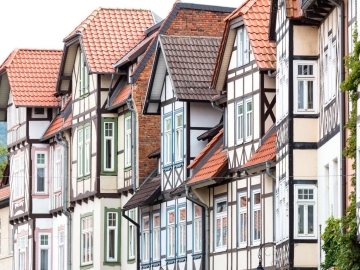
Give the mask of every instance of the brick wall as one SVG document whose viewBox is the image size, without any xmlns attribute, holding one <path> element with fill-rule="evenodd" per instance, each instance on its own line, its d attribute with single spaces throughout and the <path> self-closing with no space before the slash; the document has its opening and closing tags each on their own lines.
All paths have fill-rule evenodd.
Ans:
<svg viewBox="0 0 360 270">
<path fill-rule="evenodd" d="M 154 56 L 154 52 L 153 54 L 140 74 L 133 86 L 133 98 L 135 102 L 138 114 L 139 139 L 138 152 L 139 157 L 138 172 L 141 184 L 151 172 L 157 166 L 156 159 L 150 159 L 146 156 L 152 152 L 160 148 L 160 131 L 161 121 L 160 116 L 154 115 L 142 115 L 142 111 L 152 67 Z M 225 25 L 224 20 L 230 13 L 225 13 L 186 9 L 181 9 L 171 23 L 165 34 L 167 35 L 186 36 L 207 36 L 222 37 Z"/>
</svg>

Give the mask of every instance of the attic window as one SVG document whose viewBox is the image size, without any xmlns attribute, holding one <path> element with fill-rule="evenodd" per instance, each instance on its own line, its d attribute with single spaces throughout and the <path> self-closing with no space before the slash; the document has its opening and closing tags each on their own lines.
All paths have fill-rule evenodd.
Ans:
<svg viewBox="0 0 360 270">
<path fill-rule="evenodd" d="M 47 117 L 47 110 L 45 108 L 41 107 L 35 107 L 37 108 L 33 108 L 32 113 L 32 117 L 35 118 L 42 118 Z"/>
</svg>

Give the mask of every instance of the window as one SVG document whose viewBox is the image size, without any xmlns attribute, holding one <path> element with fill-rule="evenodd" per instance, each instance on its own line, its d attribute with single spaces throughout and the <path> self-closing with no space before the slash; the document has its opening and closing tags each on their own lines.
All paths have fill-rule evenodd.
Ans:
<svg viewBox="0 0 360 270">
<path fill-rule="evenodd" d="M 117 242 L 118 226 L 117 222 L 118 218 L 118 213 L 116 212 L 108 212 L 107 215 L 107 261 L 117 261 Z"/>
<path fill-rule="evenodd" d="M 227 244 L 227 205 L 226 198 L 216 199 L 214 204 L 215 208 L 215 223 L 214 227 L 216 228 L 215 231 L 215 251 L 221 251 L 226 250 Z"/>
<path fill-rule="evenodd" d="M 80 97 L 81 97 L 89 93 L 89 77 L 87 69 L 85 62 L 85 56 L 83 51 L 81 49 L 80 52 L 80 59 L 79 63 L 80 75 Z"/>
<path fill-rule="evenodd" d="M 182 207 L 178 209 L 179 216 L 178 227 L 178 255 L 179 257 L 186 256 L 186 208 L 184 207 Z"/>
<path fill-rule="evenodd" d="M 112 175 L 116 175 L 117 171 L 117 118 L 102 118 L 102 154 L 101 152 L 102 158 L 102 174 Z"/>
<path fill-rule="evenodd" d="M 175 256 L 175 211 L 174 209 L 167 211 L 167 257 L 168 259 L 176 257 Z"/>
<path fill-rule="evenodd" d="M 315 63 L 298 63 L 295 70 L 297 79 L 297 81 L 295 84 L 297 88 L 297 95 L 295 109 L 296 107 L 297 112 L 315 112 L 315 73 L 316 75 Z"/>
<path fill-rule="evenodd" d="M 18 238 L 18 242 L 19 256 L 19 262 L 18 267 L 19 265 L 19 270 L 25 270 L 26 260 L 26 255 L 27 241 L 27 237 L 25 236 Z"/>
<path fill-rule="evenodd" d="M 93 257 L 93 217 L 91 216 L 86 216 L 88 217 L 83 217 L 81 220 L 81 231 L 82 235 L 81 242 L 81 264 L 84 265 L 88 265 L 92 263 Z"/>
<path fill-rule="evenodd" d="M 64 260 L 65 260 L 64 253 L 64 231 L 62 230 L 60 231 L 59 232 L 59 248 L 58 259 L 59 269 L 65 269 Z"/>
<path fill-rule="evenodd" d="M 78 157 L 77 161 L 78 169 L 78 177 L 82 177 L 84 175 L 83 170 L 83 163 L 84 153 L 83 148 L 84 150 L 83 142 L 84 138 L 83 137 L 83 129 L 79 129 L 78 132 Z"/>
<path fill-rule="evenodd" d="M 47 117 L 47 109 L 46 109 L 42 107 L 37 107 L 32 109 L 32 117 L 35 118 L 43 118 Z M 21 111 L 18 112 L 16 112 L 21 114 Z"/>
<path fill-rule="evenodd" d="M 20 198 L 24 196 L 24 179 L 25 175 L 24 170 L 24 156 L 22 153 L 22 155 L 13 159 L 12 172 L 12 177 L 14 185 L 14 195 L 15 199 Z"/>
<path fill-rule="evenodd" d="M 202 250 L 202 209 L 200 206 L 196 205 L 194 205 L 194 220 L 193 225 L 194 229 L 194 253 L 200 253 Z"/>
<path fill-rule="evenodd" d="M 172 121 L 171 117 L 167 117 L 164 121 L 164 165 L 170 165 L 172 161 Z"/>
<path fill-rule="evenodd" d="M 333 41 L 333 37 L 332 34 L 328 36 L 328 48 L 324 55 L 324 104 L 326 104 L 330 101 L 335 97 L 336 93 L 337 86 L 336 81 L 337 74 L 336 73 L 337 56 L 336 53 L 336 41 Z"/>
<path fill-rule="evenodd" d="M 46 180 L 45 178 L 47 173 L 46 168 L 46 153 L 42 153 L 36 152 L 36 172 L 35 170 L 36 176 L 36 188 L 35 186 L 36 193 L 45 193 L 46 191 Z"/>
<path fill-rule="evenodd" d="M 288 77 L 289 69 L 288 60 L 283 57 L 281 57 L 279 63 L 279 67 L 280 67 L 276 75 L 276 84 L 277 88 L 276 99 L 279 102 L 276 102 L 276 110 L 277 120 L 275 121 L 280 122 L 288 113 L 288 102 L 289 104 L 288 95 L 289 90 L 288 83 Z"/>
<path fill-rule="evenodd" d="M 250 44 L 246 30 L 244 26 L 241 26 L 237 31 L 237 66 L 239 67 L 248 63 L 249 63 L 250 57 L 250 52 L 251 52 L 250 48 Z"/>
<path fill-rule="evenodd" d="M 128 227 L 129 225 L 128 231 L 129 229 L 128 236 L 129 241 L 128 246 L 128 259 L 132 260 L 135 259 L 135 241 L 136 229 L 134 224 L 129 221 L 128 222 Z M 131 209 L 130 211 L 129 209 L 128 215 L 132 220 L 136 220 L 135 213 L 135 209 Z"/>
<path fill-rule="evenodd" d="M 248 221 L 247 216 L 247 198 L 246 193 L 240 193 L 239 196 L 238 200 L 239 204 L 239 217 L 238 215 L 239 223 L 239 231 L 238 229 L 239 235 L 239 247 L 245 247 L 247 242 L 247 225 Z"/>
<path fill-rule="evenodd" d="M 245 140 L 248 141 L 252 140 L 253 120 L 253 107 L 252 100 L 253 99 L 249 98 L 248 99 L 239 101 L 236 106 L 236 130 L 237 134 L 236 136 L 237 140 L 237 144 L 243 143 L 245 136 Z M 245 117 L 244 119 L 244 115 L 245 113 Z"/>
<path fill-rule="evenodd" d="M 78 173 L 78 177 L 82 177 L 85 176 L 90 175 L 91 149 L 91 127 L 89 123 L 85 125 L 78 128 L 78 154 L 77 152 L 78 157 L 77 161 Z"/>
<path fill-rule="evenodd" d="M 90 149 L 90 126 L 86 126 L 85 129 L 85 142 L 84 140 L 85 147 L 84 152 L 85 150 L 84 157 L 84 171 L 85 175 L 89 175 L 90 173 L 90 160 L 91 156 Z"/>
<path fill-rule="evenodd" d="M 142 234 L 143 242 L 143 263 L 145 263 L 149 262 L 150 258 L 150 223 L 149 216 L 144 216 L 143 219 L 143 230 Z"/>
<path fill-rule="evenodd" d="M 159 261 L 161 256 L 160 251 L 160 214 L 158 213 L 154 214 L 153 215 L 153 261 Z"/>
<path fill-rule="evenodd" d="M 61 189 L 62 180 L 61 175 L 61 149 L 59 146 L 55 151 L 55 156 L 54 181 L 55 181 L 54 190 L 56 191 Z"/>
<path fill-rule="evenodd" d="M 49 244 L 50 239 L 49 234 L 40 234 L 39 237 L 39 244 L 40 242 L 39 250 L 40 248 L 39 257 L 40 255 L 39 264 L 40 262 L 39 269 L 42 270 L 46 270 L 50 269 L 50 253 L 49 251 L 50 247 L 50 242 Z"/>
<path fill-rule="evenodd" d="M 125 145 L 124 149 L 125 161 L 125 168 L 131 166 L 131 152 L 132 148 L 131 133 L 131 116 L 129 116 L 125 118 Z"/>
<path fill-rule="evenodd" d="M 181 113 L 179 113 L 175 115 L 175 162 L 181 162 L 183 159 L 183 114 Z"/>
<path fill-rule="evenodd" d="M 254 190 L 252 193 L 252 201 L 251 199 L 252 205 L 252 227 L 251 225 L 252 233 L 252 245 L 258 245 L 260 244 L 261 232 L 261 199 L 260 190 Z"/>
<path fill-rule="evenodd" d="M 295 234 L 297 238 L 316 238 L 316 190 L 314 185 L 295 185 L 296 197 L 295 217 L 296 219 L 296 232 Z"/>
</svg>

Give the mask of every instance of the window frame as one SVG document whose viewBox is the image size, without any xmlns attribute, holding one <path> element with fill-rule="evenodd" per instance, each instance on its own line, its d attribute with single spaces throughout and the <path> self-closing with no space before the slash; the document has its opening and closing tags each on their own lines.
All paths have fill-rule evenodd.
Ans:
<svg viewBox="0 0 360 270">
<path fill-rule="evenodd" d="M 175 111 L 174 114 L 174 140 L 174 163 L 181 163 L 183 162 L 184 142 L 184 118 L 183 111 L 181 110 L 179 111 Z M 178 126 L 178 116 L 181 116 L 181 120 L 182 122 L 180 126 Z M 178 141 L 178 135 L 177 137 L 178 132 L 180 134 L 179 137 L 180 138 Z"/>
<path fill-rule="evenodd" d="M 253 129 L 254 123 L 254 107 L 253 96 L 248 97 L 240 99 L 236 102 L 235 110 L 236 124 L 235 123 L 236 133 L 235 144 L 238 145 L 243 143 L 252 141 L 254 136 L 253 132 L 254 128 Z M 239 113 L 239 107 L 242 106 L 242 113 Z M 251 111 L 249 110 L 248 109 L 248 104 L 251 104 Z M 239 116 L 242 120 L 240 125 L 239 122 Z M 242 125 L 240 128 L 241 123 Z"/>
<path fill-rule="evenodd" d="M 24 158 L 24 154 L 22 154 L 12 159 L 12 165 L 11 163 L 12 169 L 11 167 L 12 173 L 12 182 L 14 186 L 14 200 L 20 199 L 24 197 L 24 185 L 20 179 L 25 178 L 25 173 Z"/>
<path fill-rule="evenodd" d="M 87 69 L 86 60 L 84 53 L 84 52 L 80 47 L 79 52 L 80 57 L 79 62 L 79 70 L 80 74 L 79 79 L 79 97 L 82 98 L 87 97 L 89 94 L 89 74 Z"/>
<path fill-rule="evenodd" d="M 92 265 L 93 263 L 93 258 L 94 256 L 93 251 L 94 235 L 94 231 L 93 224 L 94 226 L 93 212 L 82 215 L 81 214 L 80 221 L 80 265 L 81 267 L 85 266 L 87 267 Z M 84 235 L 86 235 L 89 234 L 91 238 L 89 238 L 90 243 L 89 248 L 90 246 L 90 251 L 91 257 L 88 261 L 84 261 L 84 252 L 85 248 L 84 241 Z M 85 219 L 90 220 L 91 220 L 91 227 L 85 228 L 84 230 L 83 225 Z"/>
<path fill-rule="evenodd" d="M 126 114 L 124 120 L 124 168 L 127 169 L 131 168 L 132 164 L 132 117 L 131 112 L 130 112 Z M 130 128 L 127 128 L 127 121 L 129 121 L 129 124 Z"/>
<path fill-rule="evenodd" d="M 225 251 L 227 250 L 227 241 L 226 242 L 226 243 L 223 243 L 224 235 L 224 230 L 223 221 L 225 217 L 226 219 L 226 224 L 227 222 L 225 234 L 226 232 L 226 241 L 227 239 L 228 241 L 228 206 L 227 197 L 226 196 L 224 197 L 215 198 L 214 201 L 214 252 L 220 252 Z M 216 231 L 217 225 L 217 220 L 221 218 L 221 227 L 220 225 L 221 230 L 220 234 L 220 239 L 222 239 L 222 245 L 218 246 L 216 242 L 217 240 L 217 229 Z M 226 204 L 226 211 L 218 213 L 217 212 L 217 204 L 222 203 L 225 202 Z"/>
<path fill-rule="evenodd" d="M 61 147 L 56 147 L 54 153 L 54 178 L 55 182 L 54 189 L 55 192 L 61 190 L 62 188 L 62 158 Z"/>
<path fill-rule="evenodd" d="M 317 65 L 316 61 L 308 60 L 295 60 L 294 63 L 294 91 L 295 89 L 294 98 L 294 111 L 299 114 L 314 114 L 318 112 L 317 103 L 317 96 L 318 92 L 317 88 L 318 76 L 317 71 L 318 73 Z M 299 66 L 312 66 L 312 75 L 302 75 L 304 74 L 299 75 Z M 313 108 L 308 108 L 308 84 L 305 82 L 312 82 L 312 91 L 313 98 L 312 100 Z M 304 81 L 303 92 L 304 90 L 303 99 L 303 104 L 304 108 L 299 108 L 299 83 Z"/>
<path fill-rule="evenodd" d="M 312 184 L 303 184 L 299 185 L 297 184 L 293 186 L 295 187 L 294 214 L 295 219 L 294 222 L 294 238 L 297 239 L 317 239 L 317 189 L 316 185 Z M 308 208 L 304 206 L 304 233 L 299 233 L 299 224 L 298 208 L 300 205 L 305 206 L 309 206 L 309 205 L 313 206 L 313 234 L 309 234 L 307 228 L 308 230 L 308 222 L 305 222 L 305 217 L 307 216 L 308 218 Z M 299 190 L 306 190 L 312 190 L 313 192 L 313 199 L 300 199 L 298 198 L 299 194 Z"/>
<path fill-rule="evenodd" d="M 104 210 L 104 258 L 103 265 L 107 265 L 111 266 L 120 265 L 121 255 L 121 208 L 109 208 L 105 207 Z M 109 247 L 108 242 L 109 244 L 109 227 L 108 218 L 110 213 L 112 214 L 116 214 L 116 226 L 111 226 L 115 231 L 115 244 L 114 242 L 115 247 L 115 251 L 114 253 L 115 257 L 116 258 L 112 259 L 108 256 Z"/>
<path fill-rule="evenodd" d="M 251 48 L 250 43 L 247 32 L 245 26 L 246 25 L 243 25 L 238 28 L 237 27 L 236 42 L 237 51 L 236 54 L 236 61 L 237 67 L 241 67 L 245 65 L 250 63 L 250 58 Z"/>
<path fill-rule="evenodd" d="M 238 247 L 241 248 L 245 247 L 247 246 L 248 232 L 248 219 L 249 221 L 248 212 L 248 203 L 247 192 L 246 191 L 238 193 Z M 241 215 L 245 214 L 245 228 L 242 227 L 241 216 Z M 242 207 L 241 204 L 242 200 L 241 200 L 244 196 L 245 198 L 245 207 Z M 242 239 L 242 231 L 244 231 L 244 239 Z"/>
<path fill-rule="evenodd" d="M 152 234 L 151 238 L 152 242 L 152 255 L 151 253 L 152 262 L 157 262 L 161 260 L 161 218 L 160 211 L 157 211 L 152 213 L 152 223 L 151 221 L 152 227 Z M 158 217 L 159 217 L 159 226 L 157 227 L 155 227 L 155 218 Z M 155 257 L 155 249 L 158 248 L 158 257 Z M 156 239 L 155 234 L 155 230 L 159 231 L 158 232 L 158 239 Z M 156 248 L 156 244 L 157 242 L 157 246 Z"/>
<path fill-rule="evenodd" d="M 176 232 L 175 243 L 177 239 L 177 243 L 178 242 L 176 246 L 175 253 L 177 258 L 182 258 L 187 256 L 187 209 L 186 204 L 179 204 L 177 207 L 177 213 L 176 218 L 177 216 L 175 228 Z M 185 210 L 185 219 L 181 221 L 181 210 Z M 183 244 L 181 240 L 182 233 L 184 234 L 183 236 L 184 242 Z M 179 253 L 182 252 L 181 248 L 183 248 L 183 253 Z M 183 228 L 180 228 L 182 224 Z M 184 246 L 181 246 L 182 243 Z"/>
<path fill-rule="evenodd" d="M 64 243 L 65 237 L 65 232 L 64 230 L 60 230 L 59 233 L 58 254 L 58 261 L 59 269 L 64 269 L 65 267 L 64 263 L 65 257 L 65 247 Z M 62 253 L 61 251 L 62 249 Z"/>
<path fill-rule="evenodd" d="M 118 165 L 118 129 L 117 122 L 118 124 L 117 118 L 113 117 L 102 117 L 101 120 L 101 175 L 117 175 Z M 105 144 L 106 143 L 105 138 L 105 124 L 108 123 L 112 123 L 113 129 L 112 144 L 113 146 L 111 150 L 111 168 L 106 168 L 105 165 L 105 154 L 106 156 L 105 149 L 106 149 Z"/>
<path fill-rule="evenodd" d="M 48 192 L 47 175 L 48 171 L 47 164 L 48 159 L 47 154 L 49 154 L 45 151 L 35 151 L 35 155 L 34 153 L 35 159 L 35 194 L 41 194 L 39 195 L 47 194 Z M 44 189 L 43 191 L 39 191 L 38 188 L 38 169 L 44 169 Z M 44 155 L 44 163 L 38 163 L 38 155 Z"/>
<path fill-rule="evenodd" d="M 253 101 L 252 97 L 248 97 L 250 98 L 245 99 L 245 105 L 246 103 L 245 110 L 246 114 L 245 121 L 244 121 L 246 126 L 245 127 L 244 132 L 245 130 L 245 137 L 246 142 L 251 141 L 253 137 L 253 124 L 254 126 L 253 120 L 254 122 L 253 113 Z M 251 104 L 251 111 L 249 110 L 248 109 L 248 104 Z M 249 120 L 250 117 L 250 122 Z"/>
<path fill-rule="evenodd" d="M 47 108 L 43 107 L 33 107 L 31 113 L 32 111 L 32 118 L 46 118 L 47 116 Z M 39 114 L 41 113 L 36 113 L 36 109 L 42 109 L 44 110 L 43 113 Z M 20 111 L 19 112 L 20 114 Z"/>
<path fill-rule="evenodd" d="M 143 215 L 142 216 L 142 233 L 141 237 L 142 245 L 142 256 L 141 260 L 142 264 L 149 264 L 151 261 L 151 239 L 150 235 L 151 229 L 151 223 L 150 214 L 148 213 Z M 148 228 L 146 230 L 145 227 L 145 220 L 147 220 L 148 224 Z M 147 240 L 147 243 L 145 243 L 145 240 Z M 146 258 L 145 256 L 146 254 Z"/>
<path fill-rule="evenodd" d="M 173 127 L 172 123 L 173 121 L 171 113 L 163 116 L 163 153 L 162 157 L 163 161 L 163 168 L 171 166 L 173 161 L 172 146 L 173 143 L 172 138 L 172 131 Z M 170 129 L 166 129 L 166 121 L 169 120 L 170 122 Z"/>
<path fill-rule="evenodd" d="M 244 129 L 245 125 L 244 112 L 244 103 L 242 99 L 241 101 L 237 102 L 236 105 L 236 136 L 237 144 L 240 144 L 244 142 Z M 239 109 L 240 105 L 242 107 L 242 111 L 243 112 L 239 113 Z M 241 120 L 241 123 L 239 123 L 239 120 Z"/>
<path fill-rule="evenodd" d="M 168 260 L 172 260 L 176 258 L 176 212 L 175 207 L 171 207 L 167 209 L 166 214 L 166 239 L 166 259 Z M 170 251 L 171 245 L 170 239 L 171 241 L 170 234 L 170 229 L 171 227 L 173 231 L 172 230 L 173 247 Z M 172 212 L 174 216 L 173 221 L 170 225 L 169 218 L 169 214 Z M 173 254 L 169 252 L 173 250 Z"/>
<path fill-rule="evenodd" d="M 17 246 L 19 253 L 18 252 L 19 258 L 19 270 L 25 270 L 26 261 L 26 257 L 27 241 L 27 236 L 23 236 L 18 238 L 17 243 L 18 244 Z M 22 265 L 23 262 L 23 267 Z"/>
<path fill-rule="evenodd" d="M 202 225 L 203 221 L 202 220 L 203 213 L 203 208 L 200 206 L 194 203 L 193 206 L 193 220 L 192 224 L 193 228 L 193 254 L 198 254 L 202 252 Z M 200 210 L 201 211 L 199 216 L 196 215 L 196 209 L 199 208 Z M 199 231 L 197 233 L 197 227 Z M 198 226 L 197 224 L 198 222 Z"/>
<path fill-rule="evenodd" d="M 135 252 L 136 244 L 136 228 L 134 224 L 132 222 L 128 221 L 128 261 L 134 261 L 136 257 L 136 250 Z M 130 209 L 127 214 L 130 218 L 131 219 L 136 221 L 136 209 Z"/>
<path fill-rule="evenodd" d="M 47 250 L 47 260 L 48 264 L 47 269 L 49 270 L 51 267 L 51 254 L 50 256 L 51 250 L 51 237 L 50 233 L 39 233 L 38 236 L 39 243 L 38 246 L 39 253 L 38 254 L 38 269 L 41 270 L 41 261 L 42 257 L 41 252 L 43 250 Z M 46 236 L 47 238 L 47 245 L 43 245 L 42 242 L 41 236 Z"/>
<path fill-rule="evenodd" d="M 251 192 L 251 238 L 252 246 L 255 246 L 260 245 L 262 234 L 262 224 L 261 197 L 261 189 L 253 189 Z M 255 232 L 256 234 L 255 227 L 255 214 L 258 210 L 259 211 L 260 217 L 260 221 L 259 238 L 255 238 Z M 259 194 L 259 204 L 255 204 L 255 195 L 256 195 Z"/>
<path fill-rule="evenodd" d="M 81 180 L 89 178 L 91 174 L 91 166 L 92 146 L 91 148 L 92 140 L 92 132 L 91 128 L 92 126 L 90 122 L 88 122 L 83 125 L 78 127 L 77 132 L 77 175 L 78 181 Z M 86 159 L 86 149 L 87 145 L 89 147 L 88 154 L 88 159 Z M 86 133 L 87 129 L 89 132 L 89 140 L 86 139 Z M 82 140 L 79 140 L 79 136 L 80 132 L 82 135 Z M 90 163 L 86 167 L 86 162 Z M 85 171 L 88 166 L 89 171 Z M 81 173 L 80 175 L 80 171 L 81 169 Z"/>
</svg>

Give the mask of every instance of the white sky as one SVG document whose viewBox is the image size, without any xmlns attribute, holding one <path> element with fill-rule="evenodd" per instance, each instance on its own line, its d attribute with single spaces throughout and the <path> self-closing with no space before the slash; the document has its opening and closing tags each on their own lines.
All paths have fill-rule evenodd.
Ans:
<svg viewBox="0 0 360 270">
<path fill-rule="evenodd" d="M 113 8 L 139 8 L 150 9 L 164 19 L 172 7 L 175 0 L 81 0 L 0 0 L 0 65 L 15 48 L 58 49 L 63 49 L 63 45 L 62 40 L 79 24 L 98 7 Z M 244 0 L 186 0 L 185 2 L 232 7 L 238 7 Z"/>
</svg>

